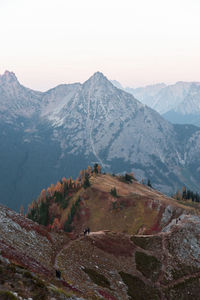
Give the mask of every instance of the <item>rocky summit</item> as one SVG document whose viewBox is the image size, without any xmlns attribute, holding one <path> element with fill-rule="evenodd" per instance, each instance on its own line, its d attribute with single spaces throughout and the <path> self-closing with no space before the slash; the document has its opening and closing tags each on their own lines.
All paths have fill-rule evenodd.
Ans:
<svg viewBox="0 0 200 300">
<path fill-rule="evenodd" d="M 72 222 L 73 230 L 69 233 L 55 227 L 51 228 L 40 225 L 5 207 L 0 206 L 0 299 L 42 299 L 46 300 L 61 299 L 105 299 L 109 300 L 148 299 L 161 299 L 165 300 L 178 299 L 198 299 L 200 290 L 199 282 L 200 278 L 200 226 L 199 209 L 167 197 L 149 187 L 140 184 L 133 179 L 127 181 L 122 177 L 94 173 L 89 177 L 90 185 L 79 187 L 76 193 L 71 196 L 72 202 L 75 196 L 80 198 L 78 214 L 74 215 Z M 88 226 L 91 233 L 84 235 L 83 231 Z M 117 189 L 113 194 L 113 187 Z M 54 204 L 54 213 L 57 208 Z M 40 204 L 45 203 L 38 200 Z M 71 202 L 67 202 L 69 207 Z"/>
</svg>

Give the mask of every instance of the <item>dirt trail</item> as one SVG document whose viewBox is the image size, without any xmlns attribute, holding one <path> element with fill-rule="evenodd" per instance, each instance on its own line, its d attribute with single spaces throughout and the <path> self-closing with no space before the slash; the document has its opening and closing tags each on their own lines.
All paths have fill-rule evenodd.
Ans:
<svg viewBox="0 0 200 300">
<path fill-rule="evenodd" d="M 160 299 L 166 299 L 164 295 L 164 290 L 169 289 L 167 288 L 172 288 L 178 284 L 183 283 L 183 282 L 192 278 L 196 278 L 200 277 L 200 272 L 198 272 L 194 274 L 186 275 L 178 279 L 174 280 L 167 284 L 162 284 L 164 277 L 166 273 L 167 267 L 169 264 L 169 262 L 171 255 L 168 250 L 167 244 L 167 240 L 169 236 L 169 232 L 167 233 L 161 233 L 162 241 L 162 250 L 163 256 L 162 269 L 158 279 L 155 284 L 157 287 L 160 293 Z M 82 235 L 77 238 L 69 241 L 65 244 L 63 246 L 57 253 L 55 256 L 53 265 L 55 269 L 60 269 L 59 262 L 58 264 L 59 257 L 63 251 L 65 251 L 75 242 L 83 240 L 87 237 L 83 235 Z M 105 235 L 105 231 L 98 231 L 96 232 L 91 232 L 88 236 L 95 237 L 93 236 Z M 149 284 L 149 280 L 147 280 L 144 276 L 143 280 L 147 285 Z M 66 282 L 68 288 L 73 288 L 75 287 L 71 286 L 67 283 Z M 146 250 L 146 253 L 151 254 L 152 254 L 152 251 L 150 251 Z"/>
<path fill-rule="evenodd" d="M 105 232 L 103 231 L 98 231 L 96 232 L 90 232 L 89 236 L 90 235 L 105 235 Z"/>
</svg>

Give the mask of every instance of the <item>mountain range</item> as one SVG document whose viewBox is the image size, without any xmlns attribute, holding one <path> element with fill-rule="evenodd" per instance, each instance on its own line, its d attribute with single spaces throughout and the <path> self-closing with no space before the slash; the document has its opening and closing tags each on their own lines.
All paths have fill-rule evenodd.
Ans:
<svg viewBox="0 0 200 300">
<path fill-rule="evenodd" d="M 14 73 L 6 71 L 0 78 L 0 163 L 1 167 L 0 178 L 1 202 L 17 210 L 21 204 L 26 205 L 38 195 L 40 191 L 64 176 L 78 177 L 79 171 L 96 162 L 101 164 L 105 172 L 120 173 L 133 171 L 139 180 L 150 178 L 153 186 L 166 193 L 174 193 L 177 189 L 184 185 L 199 192 L 200 128 L 190 125 L 173 125 L 163 118 L 159 113 L 138 101 L 131 94 L 115 87 L 102 73 L 97 72 L 83 83 L 65 84 L 60 85 L 43 93 L 26 88 L 20 84 Z"/>
<path fill-rule="evenodd" d="M 181 82 L 181 81 L 171 85 L 167 85 L 163 83 L 153 85 L 149 85 L 144 87 L 132 88 L 127 87 L 123 88 L 118 81 L 112 81 L 115 86 L 120 88 L 130 93 L 140 101 L 145 104 L 152 108 L 161 114 L 164 118 L 173 123 L 178 124 L 192 124 L 200 127 L 200 82 Z"/>
</svg>

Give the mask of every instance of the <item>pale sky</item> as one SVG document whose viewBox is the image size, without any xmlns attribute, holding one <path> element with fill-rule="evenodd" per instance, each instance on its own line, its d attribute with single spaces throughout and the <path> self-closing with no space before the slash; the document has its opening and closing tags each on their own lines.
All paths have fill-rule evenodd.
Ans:
<svg viewBox="0 0 200 300">
<path fill-rule="evenodd" d="M 200 0 L 57 0 L 0 0 L 0 75 L 6 70 L 13 71 L 24 86 L 39 90 L 46 90 L 62 83 L 83 82 L 95 72 L 100 71 L 110 79 L 118 80 L 122 85 L 132 87 L 160 82 L 171 83 L 178 81 L 200 81 Z"/>
</svg>

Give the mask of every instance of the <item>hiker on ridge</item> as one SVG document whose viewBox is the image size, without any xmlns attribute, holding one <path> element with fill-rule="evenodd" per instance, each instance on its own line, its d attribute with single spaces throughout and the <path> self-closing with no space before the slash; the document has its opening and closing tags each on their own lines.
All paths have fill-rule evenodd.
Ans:
<svg viewBox="0 0 200 300">
<path fill-rule="evenodd" d="M 84 228 L 84 236 L 88 234 L 89 236 L 90 232 L 90 228 L 88 226 L 85 230 Z"/>
</svg>

